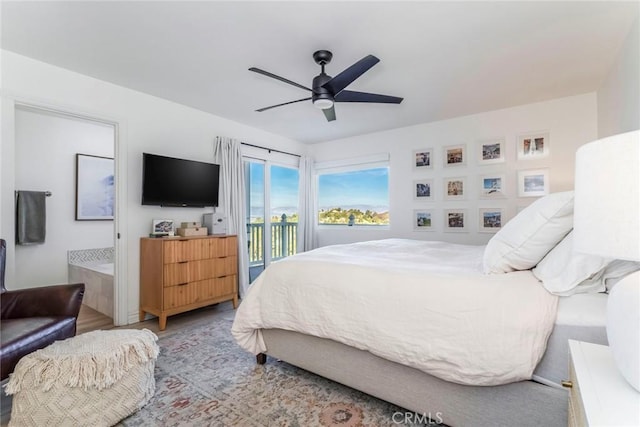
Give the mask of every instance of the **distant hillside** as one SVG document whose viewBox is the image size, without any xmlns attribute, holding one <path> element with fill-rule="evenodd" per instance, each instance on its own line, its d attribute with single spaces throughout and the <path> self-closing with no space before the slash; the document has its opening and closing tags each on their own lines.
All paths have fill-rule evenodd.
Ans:
<svg viewBox="0 0 640 427">
<path fill-rule="evenodd" d="M 353 214 L 355 219 L 354 223 L 358 225 L 389 225 L 389 212 L 378 212 L 368 209 L 364 211 L 356 208 L 349 209 L 337 208 L 332 208 L 328 209 L 321 209 L 319 215 L 319 224 L 349 224 L 349 217 Z M 298 223 L 298 214 L 296 213 L 285 218 L 288 223 Z M 251 217 L 251 223 L 256 224 L 264 223 L 263 217 Z M 271 224 L 281 223 L 281 216 L 275 215 L 271 217 Z"/>
<path fill-rule="evenodd" d="M 320 224 L 349 224 L 349 216 L 353 215 L 355 220 L 354 224 L 384 225 L 389 224 L 389 212 L 377 212 L 370 210 L 362 211 L 358 209 L 352 209 L 333 208 L 326 210 L 324 209 L 319 212 L 319 220 Z"/>
</svg>

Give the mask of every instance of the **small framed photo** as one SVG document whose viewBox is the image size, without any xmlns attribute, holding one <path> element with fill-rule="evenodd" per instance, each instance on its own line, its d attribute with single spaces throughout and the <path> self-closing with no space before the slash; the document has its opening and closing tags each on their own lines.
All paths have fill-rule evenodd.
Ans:
<svg viewBox="0 0 640 427">
<path fill-rule="evenodd" d="M 503 209 L 499 208 L 479 208 L 479 232 L 494 233 L 500 230 L 503 224 Z"/>
<path fill-rule="evenodd" d="M 480 197 L 484 199 L 505 198 L 506 196 L 505 188 L 506 180 L 504 175 L 496 174 L 498 175 L 485 175 L 480 178 Z"/>
<path fill-rule="evenodd" d="M 413 168 L 416 170 L 422 170 L 429 169 L 433 168 L 433 148 L 427 148 L 423 149 L 413 150 Z"/>
<path fill-rule="evenodd" d="M 463 145 L 447 146 L 443 147 L 444 163 L 445 166 L 462 166 L 466 164 L 466 147 L 463 143 Z"/>
<path fill-rule="evenodd" d="M 486 165 L 490 164 L 501 163 L 505 161 L 505 141 L 503 137 L 499 139 L 495 139 L 480 141 L 480 148 L 479 152 L 478 161 L 480 165 Z"/>
<path fill-rule="evenodd" d="M 466 184 L 466 178 L 462 177 L 456 177 L 452 178 L 444 178 L 444 200 L 465 200 Z"/>
<path fill-rule="evenodd" d="M 414 180 L 413 187 L 414 199 L 420 201 L 433 201 L 433 179 L 423 179 L 421 180 Z"/>
<path fill-rule="evenodd" d="M 428 210 L 420 209 L 418 210 L 414 210 L 413 229 L 417 231 L 434 231 L 433 224 L 433 210 Z"/>
<path fill-rule="evenodd" d="M 549 180 L 548 169 L 538 169 L 536 170 L 524 170 L 518 171 L 518 197 L 538 197 L 546 195 L 549 193 Z"/>
<path fill-rule="evenodd" d="M 450 209 L 444 211 L 445 231 L 448 232 L 467 232 L 467 226 L 466 209 Z"/>
<path fill-rule="evenodd" d="M 549 132 L 537 132 L 539 133 L 534 133 L 519 135 L 517 139 L 517 157 L 519 160 L 534 159 L 545 157 L 549 154 L 549 145 L 550 143 Z"/>
<path fill-rule="evenodd" d="M 174 236 L 174 221 L 165 219 L 156 219 L 158 220 L 153 220 L 152 225 L 152 232 L 151 234 L 155 235 L 159 235 Z"/>
</svg>

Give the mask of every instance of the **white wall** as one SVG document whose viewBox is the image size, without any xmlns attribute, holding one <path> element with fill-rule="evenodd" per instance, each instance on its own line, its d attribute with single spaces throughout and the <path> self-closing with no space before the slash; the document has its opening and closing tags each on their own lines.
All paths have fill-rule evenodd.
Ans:
<svg viewBox="0 0 640 427">
<path fill-rule="evenodd" d="M 633 130 L 640 129 L 640 21 L 636 20 L 611 69 L 597 92 L 598 130 L 598 137 L 601 138 Z"/>
<path fill-rule="evenodd" d="M 13 243 L 14 235 L 14 205 L 12 200 L 15 182 L 14 100 L 46 105 L 57 109 L 68 110 L 89 116 L 117 121 L 120 152 L 116 151 L 117 161 L 125 161 L 122 174 L 115 179 L 125 182 L 123 216 L 120 220 L 127 228 L 116 230 L 127 239 L 119 248 L 126 251 L 127 270 L 126 277 L 120 277 L 127 285 L 128 316 L 131 322 L 136 320 L 139 302 L 139 238 L 149 234 L 153 218 L 166 218 L 181 221 L 201 220 L 201 215 L 207 209 L 179 208 L 164 208 L 141 205 L 141 168 L 143 151 L 176 157 L 207 161 L 213 161 L 213 143 L 216 135 L 235 137 L 243 141 L 295 153 L 303 153 L 307 148 L 298 142 L 171 102 L 92 78 L 6 51 L 1 51 L 2 81 L 2 124 L 1 177 L 2 191 L 0 234 L 9 241 L 9 256 L 7 268 L 7 283 L 10 288 L 14 287 Z"/>
<path fill-rule="evenodd" d="M 15 247 L 15 288 L 22 288 L 68 282 L 67 250 L 110 247 L 114 244 L 114 221 L 75 221 L 76 153 L 108 157 L 114 157 L 115 128 L 110 125 L 24 108 L 17 108 L 15 115 L 15 187 L 21 190 L 52 191 L 52 196 L 46 199 L 46 222 L 47 232 L 44 244 Z"/>
<path fill-rule="evenodd" d="M 320 227 L 318 234 L 319 245 L 323 246 L 331 244 L 394 237 L 449 241 L 454 243 L 485 244 L 493 234 L 478 232 L 478 209 L 482 207 L 503 207 L 507 218 L 513 217 L 520 208 L 531 203 L 534 199 L 517 197 L 517 170 L 548 168 L 551 193 L 573 189 L 574 155 L 579 146 L 597 138 L 596 93 L 581 95 L 447 120 L 343 139 L 311 146 L 310 153 L 317 162 L 357 157 L 367 153 L 389 152 L 390 156 L 390 228 L 373 230 L 369 227 Z M 550 155 L 540 160 L 516 160 L 516 139 L 519 134 L 546 129 L 550 134 Z M 506 176 L 508 198 L 501 200 L 479 200 L 479 176 L 499 172 Z M 477 158 L 479 141 L 501 137 L 506 140 L 506 162 L 494 165 L 478 165 Z M 443 177 L 466 176 L 469 192 L 465 201 L 443 201 L 442 194 Z M 444 209 L 467 208 L 469 231 L 464 233 L 444 232 Z M 443 168 L 442 146 L 466 144 L 468 156 L 465 167 Z M 414 202 L 412 190 L 414 179 L 433 177 L 438 196 L 431 202 Z M 436 211 L 435 232 L 413 231 L 413 209 L 430 208 Z M 412 165 L 413 149 L 433 147 L 436 152 L 434 170 L 415 172 Z"/>
</svg>

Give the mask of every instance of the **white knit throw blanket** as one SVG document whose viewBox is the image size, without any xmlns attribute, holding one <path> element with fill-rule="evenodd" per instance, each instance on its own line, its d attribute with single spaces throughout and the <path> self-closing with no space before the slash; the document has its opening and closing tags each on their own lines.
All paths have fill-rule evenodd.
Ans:
<svg viewBox="0 0 640 427">
<path fill-rule="evenodd" d="M 159 348 L 156 342 L 158 338 L 154 333 L 146 329 L 140 330 L 124 329 L 122 330 L 102 330 L 85 333 L 62 341 L 58 341 L 43 349 L 34 352 L 22 358 L 17 365 L 6 386 L 5 392 L 10 395 L 20 392 L 24 386 L 31 387 L 35 384 L 24 384 L 26 372 L 33 372 L 37 385 L 47 392 L 55 383 L 70 387 L 93 388 L 100 390 L 110 387 L 121 379 L 131 368 L 156 359 L 159 353 Z"/>
</svg>

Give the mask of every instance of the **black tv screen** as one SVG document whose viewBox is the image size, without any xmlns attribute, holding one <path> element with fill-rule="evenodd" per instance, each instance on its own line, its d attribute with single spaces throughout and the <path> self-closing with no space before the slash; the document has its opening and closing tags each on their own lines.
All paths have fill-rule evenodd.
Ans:
<svg viewBox="0 0 640 427">
<path fill-rule="evenodd" d="M 217 207 L 219 192 L 219 165 L 210 163 L 167 157 L 143 152 L 143 174 L 142 205 L 151 205 L 189 207 Z"/>
</svg>

